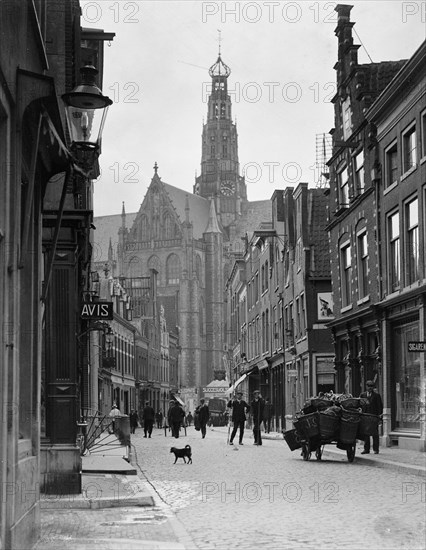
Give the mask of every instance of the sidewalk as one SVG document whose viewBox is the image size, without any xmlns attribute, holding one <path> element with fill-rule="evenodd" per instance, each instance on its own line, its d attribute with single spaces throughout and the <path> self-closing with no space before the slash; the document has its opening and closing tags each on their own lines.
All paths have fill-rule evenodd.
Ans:
<svg viewBox="0 0 426 550">
<path fill-rule="evenodd" d="M 390 469 L 402 473 L 406 473 L 426 477 L 426 453 L 422 452 L 403 449 L 399 449 L 396 447 L 380 447 L 380 451 L 377 455 L 372 453 L 365 455 L 361 455 L 363 448 L 363 441 L 357 441 L 355 461 L 361 463 L 374 467 Z M 338 449 L 335 445 L 329 444 L 324 447 L 323 457 L 338 457 L 343 461 L 347 461 L 346 451 Z M 262 439 L 283 439 L 282 433 L 272 432 L 268 434 L 262 432 Z"/>
<path fill-rule="evenodd" d="M 422 452 L 403 449 L 399 449 L 396 447 L 380 447 L 379 454 L 360 455 L 363 449 L 363 441 L 357 441 L 355 460 L 356 462 L 374 467 L 390 469 L 400 473 L 405 473 L 426 477 L 426 453 Z M 341 459 L 343 461 L 347 461 L 346 451 L 338 450 L 336 445 L 330 444 L 324 447 L 323 456 L 325 458 Z M 263 440 L 275 440 L 282 441 L 284 445 L 288 448 L 281 432 L 271 432 L 268 434 L 262 431 L 261 435 Z M 228 432 L 228 427 L 213 427 L 212 429 L 217 431 Z M 247 428 L 247 433 L 252 431 Z"/>
<path fill-rule="evenodd" d="M 130 463 L 129 448 L 121 444 L 114 434 L 103 439 L 102 447 L 97 448 L 96 452 L 82 457 L 82 494 L 41 495 L 40 510 L 77 509 L 97 509 L 134 506 L 154 506 L 154 500 L 147 490 L 146 485 L 137 475 L 137 469 Z"/>
</svg>

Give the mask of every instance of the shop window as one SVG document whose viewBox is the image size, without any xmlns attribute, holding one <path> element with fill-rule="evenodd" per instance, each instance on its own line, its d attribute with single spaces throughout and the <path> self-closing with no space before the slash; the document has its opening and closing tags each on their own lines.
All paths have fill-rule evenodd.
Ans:
<svg viewBox="0 0 426 550">
<path fill-rule="evenodd" d="M 396 430 L 413 431 L 420 431 L 421 403 L 421 384 L 420 361 L 420 352 L 410 351 L 408 345 L 409 341 L 418 341 L 420 335 L 418 318 L 407 320 L 403 323 L 393 326 L 390 340 L 392 343 L 392 352 L 391 357 L 392 363 L 390 371 L 393 375 L 392 386 L 392 418 L 393 424 L 392 428 Z"/>
</svg>

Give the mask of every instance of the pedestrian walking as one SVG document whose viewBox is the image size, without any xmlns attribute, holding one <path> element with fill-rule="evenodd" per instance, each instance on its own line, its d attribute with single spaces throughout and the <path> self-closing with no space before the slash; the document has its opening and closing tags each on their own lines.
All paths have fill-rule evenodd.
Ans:
<svg viewBox="0 0 426 550">
<path fill-rule="evenodd" d="M 265 432 L 269 434 L 270 432 L 271 421 L 275 413 L 273 404 L 272 404 L 268 398 L 265 398 L 265 402 L 263 420 L 265 431 Z"/>
<path fill-rule="evenodd" d="M 156 421 L 157 425 L 157 428 L 161 429 L 162 428 L 163 420 L 163 415 L 161 411 L 158 411 L 155 416 Z"/>
<path fill-rule="evenodd" d="M 193 417 L 190 411 L 187 415 L 186 419 L 187 425 L 187 426 L 191 426 L 193 419 Z"/>
<path fill-rule="evenodd" d="M 133 409 L 132 408 L 129 416 L 130 420 L 130 428 L 131 434 L 135 434 L 135 431 L 138 426 L 139 417 L 137 411 L 136 411 Z"/>
<path fill-rule="evenodd" d="M 375 388 L 375 382 L 372 380 L 367 380 L 366 385 L 367 391 L 360 394 L 360 398 L 364 398 L 367 400 L 367 404 L 365 410 L 366 413 L 372 414 L 380 416 L 383 414 L 383 406 L 382 399 L 380 395 Z M 378 428 L 377 426 L 376 431 L 372 436 L 373 444 L 373 450 L 375 454 L 379 454 L 379 437 Z M 364 441 L 364 449 L 361 454 L 370 454 L 370 436 L 365 436 Z"/>
<path fill-rule="evenodd" d="M 251 403 L 251 408 L 250 410 L 253 420 L 254 445 L 262 445 L 261 432 L 261 425 L 264 416 L 264 412 L 265 402 L 262 397 L 259 390 L 255 390 L 253 393 L 253 399 Z"/>
<path fill-rule="evenodd" d="M 109 427 L 109 433 L 111 434 L 115 432 L 116 426 L 116 418 L 122 415 L 115 402 L 114 401 L 110 412 L 109 415 L 112 419 L 111 423 Z"/>
<path fill-rule="evenodd" d="M 143 417 L 144 427 L 144 438 L 148 437 L 151 438 L 155 416 L 155 412 L 153 408 L 149 405 L 149 401 L 145 401 L 145 406 L 142 413 Z"/>
<path fill-rule="evenodd" d="M 210 417 L 210 413 L 208 405 L 205 403 L 205 399 L 201 398 L 203 399 L 200 399 L 200 405 L 197 407 L 196 412 L 199 416 L 200 430 L 201 430 L 202 438 L 205 438 L 206 434 L 206 428 L 208 421 Z"/>
<path fill-rule="evenodd" d="M 250 409 L 249 405 L 242 399 L 243 393 L 241 392 L 237 392 L 233 400 L 231 400 L 227 403 L 228 408 L 232 409 L 232 416 L 233 428 L 229 442 L 230 445 L 233 445 L 233 441 L 239 428 L 239 444 L 243 445 L 244 428 L 246 420 L 246 414 Z"/>
<path fill-rule="evenodd" d="M 185 414 L 183 410 L 177 401 L 170 401 L 170 407 L 168 413 L 168 423 L 171 428 L 172 436 L 179 439 L 179 434 L 180 428 L 185 416 Z"/>
</svg>

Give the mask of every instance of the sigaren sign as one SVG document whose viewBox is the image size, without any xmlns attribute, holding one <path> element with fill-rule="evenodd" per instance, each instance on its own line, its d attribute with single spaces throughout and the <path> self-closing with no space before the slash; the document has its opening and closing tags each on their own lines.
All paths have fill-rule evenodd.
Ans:
<svg viewBox="0 0 426 550">
<path fill-rule="evenodd" d="M 80 315 L 81 319 L 92 320 L 113 320 L 113 302 L 87 302 L 83 303 Z"/>
<path fill-rule="evenodd" d="M 412 342 L 408 342 L 408 351 L 411 352 L 426 352 L 426 341 L 416 341 L 418 342 L 410 341 Z"/>
</svg>

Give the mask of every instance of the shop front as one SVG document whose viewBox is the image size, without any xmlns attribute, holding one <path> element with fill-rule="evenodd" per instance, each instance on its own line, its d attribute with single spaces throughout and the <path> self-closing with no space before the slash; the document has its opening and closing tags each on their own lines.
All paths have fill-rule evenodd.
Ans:
<svg viewBox="0 0 426 550">
<path fill-rule="evenodd" d="M 390 326 L 390 374 L 389 378 L 390 396 L 390 427 L 389 438 L 391 444 L 396 444 L 400 447 L 425 450 L 425 376 L 424 372 L 425 366 L 425 352 L 422 351 L 424 342 L 420 335 L 419 315 L 414 315 L 409 318 L 393 322 Z"/>
</svg>

